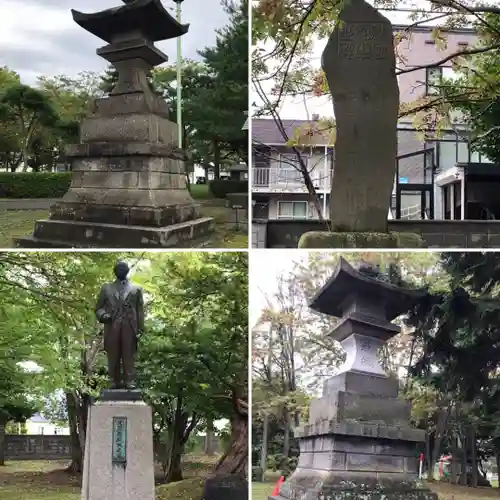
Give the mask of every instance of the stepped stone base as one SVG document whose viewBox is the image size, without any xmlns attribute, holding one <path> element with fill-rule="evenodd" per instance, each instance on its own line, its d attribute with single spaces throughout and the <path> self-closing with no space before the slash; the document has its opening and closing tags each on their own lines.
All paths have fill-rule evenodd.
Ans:
<svg viewBox="0 0 500 500">
<path fill-rule="evenodd" d="M 396 500 L 438 500 L 438 496 L 425 487 L 417 478 L 409 475 L 405 478 L 401 478 L 401 474 L 394 474 L 382 472 L 373 473 L 340 471 L 336 472 L 307 469 L 297 469 L 287 482 L 281 486 L 280 493 L 276 496 L 269 497 L 269 500 Z"/>
<path fill-rule="evenodd" d="M 425 487 L 418 479 L 418 444 L 421 439 L 422 431 L 414 429 L 388 425 L 356 422 L 339 422 L 332 420 L 304 426 L 296 434 L 300 441 L 301 451 L 297 468 L 288 480 L 282 486 L 278 496 L 268 498 L 272 500 L 437 500 L 437 496 Z"/>
<path fill-rule="evenodd" d="M 200 218 L 198 219 L 162 227 L 140 226 L 57 220 L 42 220 L 36 221 L 33 236 L 24 237 L 16 240 L 16 246 L 23 248 L 194 248 L 202 246 L 207 243 L 214 230 L 214 218 Z"/>
</svg>

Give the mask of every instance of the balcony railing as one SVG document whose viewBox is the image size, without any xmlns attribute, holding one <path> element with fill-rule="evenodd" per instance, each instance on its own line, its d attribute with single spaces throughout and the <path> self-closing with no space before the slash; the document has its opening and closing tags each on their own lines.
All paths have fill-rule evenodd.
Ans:
<svg viewBox="0 0 500 500">
<path fill-rule="evenodd" d="M 266 191 L 305 192 L 307 191 L 302 174 L 297 169 L 263 168 L 252 168 L 252 185 L 255 190 Z M 311 179 L 316 190 L 323 191 L 330 191 L 331 183 L 333 172 L 332 169 L 326 172 L 319 168 L 310 173 Z"/>
</svg>

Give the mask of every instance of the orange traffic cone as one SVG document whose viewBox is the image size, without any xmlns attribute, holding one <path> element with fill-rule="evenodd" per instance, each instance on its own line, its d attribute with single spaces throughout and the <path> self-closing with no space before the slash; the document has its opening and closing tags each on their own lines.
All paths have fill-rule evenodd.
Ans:
<svg viewBox="0 0 500 500">
<path fill-rule="evenodd" d="M 272 493 L 272 496 L 276 496 L 279 494 L 281 485 L 282 485 L 285 480 L 284 476 L 281 476 L 276 485 Z"/>
</svg>

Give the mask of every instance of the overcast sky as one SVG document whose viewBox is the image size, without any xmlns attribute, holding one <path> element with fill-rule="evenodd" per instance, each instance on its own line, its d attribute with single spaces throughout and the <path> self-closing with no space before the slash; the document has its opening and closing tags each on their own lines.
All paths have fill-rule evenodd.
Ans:
<svg viewBox="0 0 500 500">
<path fill-rule="evenodd" d="M 334 118 L 333 105 L 329 96 L 315 97 L 308 96 L 305 101 L 303 96 L 296 97 L 286 97 L 281 100 L 280 117 L 283 119 L 293 119 L 310 120 L 313 114 L 317 114 L 324 118 L 328 117 Z M 407 12 L 380 10 L 381 13 L 390 20 L 393 25 L 404 25 L 413 24 Z M 327 42 L 326 38 L 315 42 L 309 58 L 311 66 L 317 68 L 321 68 L 321 55 Z M 419 8 L 424 9 L 429 9 L 429 2 L 426 0 L 413 0 L 407 2 L 407 6 L 414 4 Z M 263 45 L 267 53 L 274 48 L 274 43 Z M 252 100 L 259 106 L 261 102 L 256 94 L 253 94 Z M 424 25 L 438 25 L 441 21 L 427 22 Z M 273 86 L 272 82 L 267 85 L 263 85 L 263 88 L 268 90 Z M 373 0 L 368 0 L 369 3 L 374 4 Z"/>
<path fill-rule="evenodd" d="M 92 13 L 109 8 L 122 5 L 121 0 L 0 0 L 0 66 L 7 66 L 20 74 L 24 83 L 33 84 L 40 75 L 51 76 L 62 74 L 75 77 L 80 71 L 100 71 L 106 69 L 107 63 L 94 52 L 106 43 L 76 25 L 72 18 L 71 9 L 87 13 Z M 218 0 L 185 0 L 182 4 L 182 22 L 191 24 L 189 32 L 182 37 L 183 45 L 183 57 L 193 59 L 199 59 L 196 51 L 215 44 L 216 36 L 215 30 L 224 26 L 229 20 Z M 157 43 L 158 48 L 168 55 L 170 64 L 176 62 L 176 40 Z M 166 8 L 175 7 L 174 0 L 161 0 Z"/>
</svg>

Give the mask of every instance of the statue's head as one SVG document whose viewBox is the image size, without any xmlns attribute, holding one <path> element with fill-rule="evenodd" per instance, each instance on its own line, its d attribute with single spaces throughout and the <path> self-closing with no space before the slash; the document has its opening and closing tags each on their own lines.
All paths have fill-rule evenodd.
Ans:
<svg viewBox="0 0 500 500">
<path fill-rule="evenodd" d="M 120 281 L 125 280 L 129 272 L 129 267 L 127 263 L 123 261 L 118 261 L 115 266 L 114 269 L 114 273 L 117 279 L 122 280 Z"/>
</svg>

